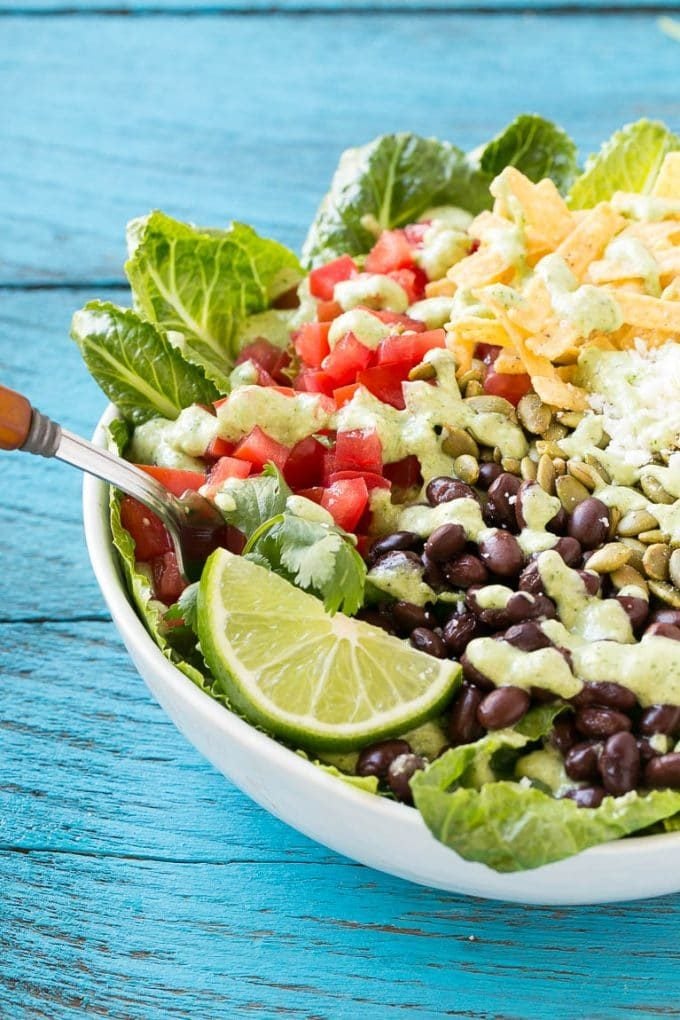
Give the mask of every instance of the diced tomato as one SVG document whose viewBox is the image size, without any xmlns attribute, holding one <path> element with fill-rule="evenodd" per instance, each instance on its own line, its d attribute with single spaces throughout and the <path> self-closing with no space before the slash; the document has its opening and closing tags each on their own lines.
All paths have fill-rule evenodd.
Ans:
<svg viewBox="0 0 680 1020">
<path fill-rule="evenodd" d="M 339 409 L 351 400 L 359 387 L 358 383 L 354 383 L 347 386 L 338 388 L 334 390 L 333 395 L 337 408 Z"/>
<path fill-rule="evenodd" d="M 403 313 L 397 313 L 387 310 L 369 310 L 375 316 L 384 323 L 389 324 L 401 325 L 403 329 L 418 332 L 424 332 L 427 328 L 425 323 L 419 320 L 414 319 Z"/>
<path fill-rule="evenodd" d="M 357 374 L 357 383 L 361 384 L 380 400 L 398 409 L 403 410 L 405 406 L 402 383 L 408 378 L 409 364 L 402 364 L 377 365 Z"/>
<path fill-rule="evenodd" d="M 302 489 L 298 489 L 296 494 L 310 500 L 320 505 L 325 489 L 321 486 L 311 487 Z"/>
<path fill-rule="evenodd" d="M 410 224 L 404 228 L 405 235 L 410 245 L 414 247 L 422 246 L 425 234 L 431 225 L 431 220 L 426 221 Z"/>
<path fill-rule="evenodd" d="M 289 453 L 289 448 L 266 435 L 258 425 L 239 443 L 233 452 L 233 457 L 239 459 L 247 461 L 254 467 L 256 471 L 261 471 L 267 462 L 271 461 L 279 470 L 283 469 Z"/>
<path fill-rule="evenodd" d="M 368 505 L 369 495 L 365 480 L 361 478 L 342 479 L 333 483 L 324 491 L 321 501 L 321 505 L 330 512 L 338 526 L 348 531 L 352 531 L 358 523 Z"/>
<path fill-rule="evenodd" d="M 296 392 L 292 386 L 274 385 L 269 388 L 280 394 L 287 397 L 295 397 Z"/>
<path fill-rule="evenodd" d="M 296 443 L 292 448 L 285 463 L 283 472 L 286 481 L 291 488 L 296 490 L 302 487 L 311 487 L 321 484 L 323 480 L 324 464 L 324 459 L 326 452 L 324 445 L 310 435 Z"/>
<path fill-rule="evenodd" d="M 294 384 L 295 390 L 306 392 L 316 393 L 332 397 L 336 386 L 335 382 L 330 375 L 322 369 L 309 368 L 302 371 L 295 380 Z"/>
<path fill-rule="evenodd" d="M 216 412 L 219 411 L 220 407 L 227 403 L 228 399 L 228 395 L 218 399 L 214 401 L 213 406 Z"/>
<path fill-rule="evenodd" d="M 357 373 L 367 368 L 372 362 L 374 358 L 373 351 L 358 341 L 351 332 L 340 339 L 328 356 L 323 360 L 322 369 L 334 380 L 334 388 L 350 384 L 355 381 Z"/>
<path fill-rule="evenodd" d="M 488 365 L 492 365 L 495 361 L 501 349 L 499 346 L 483 343 L 478 343 L 475 347 L 475 357 Z"/>
<path fill-rule="evenodd" d="M 332 301 L 335 284 L 349 278 L 357 271 L 357 267 L 353 259 L 348 255 L 344 255 L 339 258 L 311 271 L 309 275 L 309 289 L 312 296 L 325 301 Z"/>
<path fill-rule="evenodd" d="M 335 450 L 335 471 L 367 471 L 379 474 L 382 472 L 382 447 L 380 439 L 376 431 L 372 429 L 355 429 L 337 432 Z"/>
<path fill-rule="evenodd" d="M 383 470 L 384 476 L 391 481 L 394 486 L 400 488 L 405 489 L 422 485 L 423 480 L 418 457 L 412 454 L 405 457 L 400 460 L 384 465 Z"/>
<path fill-rule="evenodd" d="M 187 583 L 181 576 L 174 550 L 169 550 L 152 559 L 153 584 L 154 592 L 159 600 L 167 605 L 176 602 L 183 590 L 187 587 Z"/>
<path fill-rule="evenodd" d="M 317 317 L 318 321 L 323 323 L 330 322 L 341 314 L 343 310 L 342 307 L 338 302 L 333 300 L 329 301 L 317 301 Z"/>
<path fill-rule="evenodd" d="M 484 393 L 502 397 L 516 406 L 520 399 L 532 390 L 531 380 L 528 374 L 496 373 L 492 366 L 488 371 L 483 383 Z"/>
<path fill-rule="evenodd" d="M 331 323 L 321 322 L 304 323 L 294 334 L 293 341 L 296 352 L 304 364 L 314 368 L 319 368 L 323 360 L 330 352 L 328 341 L 328 335 Z"/>
<path fill-rule="evenodd" d="M 210 442 L 203 455 L 204 459 L 214 463 L 222 457 L 229 457 L 234 450 L 234 444 L 230 443 L 218 436 Z"/>
<path fill-rule="evenodd" d="M 200 472 L 139 464 L 139 468 L 158 481 L 169 491 L 174 495 L 179 497 L 188 490 L 198 490 L 206 481 L 205 474 Z"/>
<path fill-rule="evenodd" d="M 369 491 L 375 488 L 391 489 L 391 485 L 390 481 L 379 474 L 369 471 L 347 470 L 342 470 L 331 473 L 328 480 L 329 486 L 338 481 L 359 478 L 363 478 Z"/>
<path fill-rule="evenodd" d="M 391 271 L 414 266 L 414 261 L 412 251 L 404 230 L 397 229 L 393 230 L 384 230 L 367 256 L 365 262 L 365 270 L 370 273 L 386 274 Z"/>
<path fill-rule="evenodd" d="M 246 478 L 250 473 L 252 469 L 252 465 L 249 461 L 230 456 L 221 457 L 209 472 L 206 484 L 211 491 L 209 495 L 221 485 L 225 481 L 230 478 Z"/>
<path fill-rule="evenodd" d="M 245 346 L 241 351 L 236 360 L 237 365 L 246 361 L 251 360 L 272 378 L 274 382 L 284 383 L 288 381 L 282 371 L 290 364 L 291 357 L 287 351 L 273 344 L 265 338 L 260 337 Z M 267 384 L 260 380 L 261 385 Z"/>
<path fill-rule="evenodd" d="M 442 328 L 414 334 L 409 333 L 389 337 L 382 341 L 377 350 L 377 364 L 394 364 L 402 362 L 408 363 L 411 368 L 420 363 L 428 352 L 433 349 L 445 347 L 445 332 Z"/>
<path fill-rule="evenodd" d="M 426 273 L 418 266 L 415 265 L 411 268 L 405 268 L 396 270 L 391 272 L 387 275 L 401 286 L 408 296 L 409 304 L 411 304 L 422 299 L 425 293 L 425 287 L 428 281 Z"/>
<path fill-rule="evenodd" d="M 135 543 L 135 556 L 138 561 L 147 561 L 171 548 L 170 536 L 160 518 L 132 497 L 128 496 L 123 496 L 120 509 L 122 525 L 131 535 Z"/>
</svg>

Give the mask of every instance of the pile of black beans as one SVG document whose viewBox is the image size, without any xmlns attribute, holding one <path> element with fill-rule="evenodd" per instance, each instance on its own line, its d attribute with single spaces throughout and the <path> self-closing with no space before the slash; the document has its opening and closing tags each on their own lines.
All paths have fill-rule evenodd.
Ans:
<svg viewBox="0 0 680 1020">
<path fill-rule="evenodd" d="M 436 477 L 427 485 L 426 494 L 430 507 L 462 497 L 478 501 L 487 527 L 499 529 L 478 543 L 467 542 L 462 526 L 444 523 L 425 542 L 412 532 L 400 531 L 378 538 L 369 549 L 367 563 L 397 569 L 416 565 L 423 569 L 423 578 L 436 592 L 453 591 L 462 595 L 452 610 L 441 604 L 421 607 L 404 601 L 385 603 L 359 614 L 363 619 L 409 641 L 414 647 L 435 657 L 459 659 L 463 668 L 463 683 L 446 713 L 449 747 L 474 742 L 488 731 L 515 725 L 533 705 L 553 700 L 553 694 L 535 687 L 529 692 L 513 686 L 496 687 L 468 661 L 465 652 L 469 641 L 483 636 L 505 641 L 526 652 L 553 646 L 538 624 L 545 619 L 558 618 L 556 605 L 545 593 L 534 557 L 525 558 L 516 536 L 524 525 L 522 497 L 535 482 L 524 481 L 492 462 L 481 463 L 477 489 L 451 477 Z M 581 807 L 596 807 L 606 795 L 620 796 L 642 786 L 680 788 L 680 753 L 655 749 L 663 744 L 649 739 L 659 733 L 674 741 L 680 738 L 680 708 L 659 704 L 643 711 L 629 690 L 614 682 L 587 685 L 558 718 L 549 740 L 563 755 L 566 774 L 579 785 L 567 794 Z M 554 548 L 570 567 L 579 571 L 590 594 L 616 598 L 628 614 L 635 636 L 653 632 L 680 641 L 680 611 L 644 599 L 617 595 L 607 577 L 582 569 L 592 552 L 608 541 L 609 509 L 595 497 L 588 497 L 568 515 L 562 508 L 547 526 L 559 538 Z M 414 772 L 428 764 L 403 740 L 388 740 L 366 747 L 358 758 L 357 775 L 376 775 L 400 801 L 411 803 L 409 781 Z M 504 609 L 484 609 L 476 603 L 475 592 L 486 584 L 502 584 L 515 590 Z M 569 651 L 559 648 L 569 663 Z"/>
</svg>

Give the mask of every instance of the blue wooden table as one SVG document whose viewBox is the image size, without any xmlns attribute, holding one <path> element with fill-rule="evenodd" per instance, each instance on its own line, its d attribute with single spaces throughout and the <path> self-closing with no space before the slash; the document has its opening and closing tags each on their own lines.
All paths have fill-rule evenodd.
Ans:
<svg viewBox="0 0 680 1020">
<path fill-rule="evenodd" d="M 0 473 L 0 1019 L 19 1018 L 337 1018 L 392 1017 L 627 1018 L 680 1015 L 680 896 L 614 907 L 573 909 L 525 908 L 441 894 L 377 874 L 314 845 L 249 802 L 188 746 L 150 698 L 125 655 L 91 575 L 81 534 L 80 479 L 63 465 L 3 454 Z M 651 115 L 680 128 L 680 43 L 656 7 L 621 0 L 609 11 L 588 0 L 524 10 L 511 0 L 488 0 L 483 9 L 440 2 L 330 3 L 195 3 L 178 0 L 67 0 L 0 0 L 0 378 L 74 431 L 89 435 L 104 403 L 67 336 L 71 311 L 96 294 L 123 302 L 124 222 L 153 207 L 209 225 L 239 218 L 297 247 L 342 148 L 400 127 L 447 138 L 467 148 L 490 136 L 521 110 L 537 110 L 562 122 L 586 152 L 624 122 Z"/>
</svg>

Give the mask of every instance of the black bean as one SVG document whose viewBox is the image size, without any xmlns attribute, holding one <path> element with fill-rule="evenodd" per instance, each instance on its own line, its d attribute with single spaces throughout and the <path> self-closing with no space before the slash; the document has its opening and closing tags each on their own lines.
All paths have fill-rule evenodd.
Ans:
<svg viewBox="0 0 680 1020">
<path fill-rule="evenodd" d="M 641 760 L 643 764 L 655 757 L 659 757 L 663 752 L 656 749 L 651 745 L 649 737 L 642 737 L 637 740 L 637 744 Z"/>
<path fill-rule="evenodd" d="M 530 689 L 531 701 L 537 704 L 545 704 L 553 702 L 557 697 L 554 692 L 537 686 L 532 686 Z"/>
<path fill-rule="evenodd" d="M 421 540 L 415 533 L 407 531 L 398 531 L 379 538 L 374 541 L 369 550 L 368 555 L 369 562 L 373 563 L 383 555 L 390 552 L 397 551 L 413 550 L 417 548 Z"/>
<path fill-rule="evenodd" d="M 409 570 L 415 567 L 422 568 L 422 562 L 421 557 L 411 551 L 394 550 L 386 553 L 378 557 L 374 562 L 373 567 L 379 565 L 381 569 Z"/>
<path fill-rule="evenodd" d="M 658 608 L 651 614 L 650 622 L 654 623 L 658 622 L 667 623 L 680 628 L 680 609 L 664 608 Z"/>
<path fill-rule="evenodd" d="M 471 640 L 485 632 L 478 618 L 471 612 L 453 614 L 446 622 L 443 629 L 443 637 L 449 651 L 456 657 L 460 657 Z"/>
<path fill-rule="evenodd" d="M 645 631 L 645 636 L 655 636 L 664 637 L 676 641 L 680 640 L 680 628 L 670 623 L 658 622 L 654 622 L 647 627 Z"/>
<path fill-rule="evenodd" d="M 594 706 L 578 709 L 575 718 L 576 727 L 583 736 L 594 738 L 607 738 L 618 732 L 632 729 L 632 724 L 630 718 L 622 713 L 608 708 Z"/>
<path fill-rule="evenodd" d="M 505 606 L 501 608 L 482 608 L 477 601 L 476 595 L 479 590 L 478 586 L 467 591 L 466 602 L 469 607 L 484 624 L 495 630 L 504 630 L 514 624 L 532 617 L 535 610 L 535 602 L 524 592 L 515 592 L 511 594 Z"/>
<path fill-rule="evenodd" d="M 407 741 L 400 739 L 388 739 L 369 745 L 360 752 L 355 769 L 357 775 L 364 776 L 376 776 L 380 778 L 385 778 L 390 764 L 398 756 L 411 753 L 411 747 Z"/>
<path fill-rule="evenodd" d="M 436 619 L 432 611 L 420 606 L 404 601 L 398 601 L 392 607 L 392 613 L 395 621 L 399 628 L 408 633 L 418 627 L 428 628 L 432 629 L 437 626 Z"/>
<path fill-rule="evenodd" d="M 461 481 L 447 476 L 440 476 L 431 480 L 427 486 L 426 491 L 426 496 L 430 504 L 433 506 L 461 498 L 467 498 L 478 499 L 472 487 Z"/>
<path fill-rule="evenodd" d="M 649 707 L 642 714 L 639 724 L 640 733 L 651 735 L 658 733 L 664 734 L 675 738 L 680 737 L 680 707 L 669 705 L 662 704 Z"/>
<path fill-rule="evenodd" d="M 611 736 L 606 742 L 599 763 L 603 786 L 608 793 L 614 796 L 621 796 L 634 789 L 638 784 L 640 773 L 640 755 L 635 737 L 630 732 L 622 732 Z"/>
<path fill-rule="evenodd" d="M 529 652 L 549 647 L 553 644 L 536 623 L 531 621 L 526 621 L 513 625 L 501 635 L 503 640 L 525 652 Z"/>
<path fill-rule="evenodd" d="M 479 464 L 479 476 L 477 484 L 480 489 L 488 490 L 493 483 L 503 472 L 501 465 L 492 461 Z"/>
<path fill-rule="evenodd" d="M 546 596 L 540 593 L 534 596 L 534 600 L 531 606 L 530 618 L 535 619 L 543 618 L 552 619 L 556 617 L 557 613 L 555 604 Z"/>
<path fill-rule="evenodd" d="M 387 773 L 387 782 L 396 799 L 404 803 L 412 804 L 413 800 L 410 784 L 410 780 L 416 772 L 424 769 L 428 763 L 426 759 L 421 756 L 411 752 L 402 754 L 397 757 L 390 763 Z"/>
<path fill-rule="evenodd" d="M 560 535 L 564 535 L 567 529 L 569 520 L 568 514 L 564 508 L 561 506 L 556 514 L 546 525 L 546 530 L 554 534 Z"/>
<path fill-rule="evenodd" d="M 494 690 L 485 696 L 477 711 L 477 721 L 487 729 L 501 729 L 513 725 L 521 719 L 530 707 L 531 699 L 529 693 L 521 688 L 510 686 L 504 686 Z"/>
<path fill-rule="evenodd" d="M 568 534 L 579 541 L 584 549 L 593 549 L 602 544 L 606 541 L 610 525 L 609 510 L 603 502 L 595 497 L 588 497 L 575 507 L 569 517 Z"/>
<path fill-rule="evenodd" d="M 580 737 L 574 723 L 573 716 L 571 713 L 564 713 L 557 718 L 554 723 L 549 738 L 551 744 L 564 755 L 578 742 L 580 741 Z"/>
<path fill-rule="evenodd" d="M 467 684 L 463 684 L 452 706 L 447 729 L 449 739 L 453 745 L 467 744 L 477 740 L 484 734 L 484 728 L 477 722 L 477 711 L 484 695 L 478 688 Z"/>
<path fill-rule="evenodd" d="M 586 787 L 576 788 L 568 791 L 565 796 L 575 802 L 579 808 L 596 808 L 600 806 L 606 794 L 604 788 L 600 786 Z"/>
<path fill-rule="evenodd" d="M 585 781 L 594 780 L 599 777 L 598 763 L 600 754 L 602 750 L 602 744 L 595 742 L 581 742 L 573 745 L 566 753 L 564 767 L 568 776 L 576 781 Z"/>
<path fill-rule="evenodd" d="M 507 531 L 498 530 L 484 537 L 479 544 L 479 554 L 486 567 L 493 573 L 503 578 L 517 577 L 524 565 L 524 555 L 516 538 Z"/>
<path fill-rule="evenodd" d="M 589 570 L 579 570 L 577 572 L 583 581 L 587 594 L 593 597 L 599 593 L 601 584 L 601 576 Z"/>
<path fill-rule="evenodd" d="M 492 680 L 475 667 L 470 661 L 466 653 L 460 657 L 460 664 L 462 667 L 464 679 L 470 684 L 474 685 L 485 691 L 489 691 L 495 689 Z"/>
<path fill-rule="evenodd" d="M 439 564 L 430 558 L 431 557 L 424 550 L 421 556 L 421 560 L 424 569 L 423 574 L 423 580 L 437 592 L 446 586 L 446 581 Z"/>
<path fill-rule="evenodd" d="M 503 472 L 496 479 L 489 488 L 487 502 L 483 512 L 484 520 L 489 526 L 504 528 L 511 531 L 517 531 L 517 522 L 515 509 L 517 494 L 522 483 L 519 478 L 507 472 Z"/>
<path fill-rule="evenodd" d="M 417 627 L 411 632 L 410 639 L 411 643 L 416 649 L 438 658 L 447 658 L 447 649 L 442 637 L 433 630 L 425 627 Z"/>
<path fill-rule="evenodd" d="M 561 557 L 567 566 L 574 568 L 581 562 L 583 551 L 579 542 L 574 538 L 570 536 L 565 536 L 560 538 L 553 548 Z"/>
<path fill-rule="evenodd" d="M 578 695 L 571 699 L 572 704 L 578 708 L 582 708 L 596 705 L 603 706 L 627 713 L 631 711 L 636 705 L 636 698 L 632 691 L 615 682 L 586 682 Z"/>
<path fill-rule="evenodd" d="M 464 551 L 466 543 L 465 529 L 459 524 L 449 523 L 438 526 L 425 543 L 425 551 L 431 560 L 438 562 L 451 559 Z"/>
<path fill-rule="evenodd" d="M 393 635 L 397 635 L 397 630 L 389 616 L 377 610 L 366 609 L 357 613 L 357 618 L 364 622 L 380 628 Z"/>
<path fill-rule="evenodd" d="M 647 620 L 649 612 L 649 605 L 646 599 L 633 596 L 623 595 L 617 595 L 616 599 L 628 615 L 632 629 L 637 632 L 642 628 Z"/>
<path fill-rule="evenodd" d="M 672 752 L 652 759 L 646 764 L 644 772 L 644 781 L 646 785 L 653 787 L 668 787 L 675 789 L 680 789 L 680 753 Z"/>
<path fill-rule="evenodd" d="M 535 560 L 528 563 L 519 576 L 518 584 L 518 588 L 533 595 L 545 594 L 545 591 L 537 562 Z"/>
<path fill-rule="evenodd" d="M 473 585 L 482 584 L 488 579 L 488 572 L 483 562 L 476 556 L 470 553 L 464 553 L 441 565 L 442 571 L 446 579 L 453 587 L 466 589 Z"/>
</svg>

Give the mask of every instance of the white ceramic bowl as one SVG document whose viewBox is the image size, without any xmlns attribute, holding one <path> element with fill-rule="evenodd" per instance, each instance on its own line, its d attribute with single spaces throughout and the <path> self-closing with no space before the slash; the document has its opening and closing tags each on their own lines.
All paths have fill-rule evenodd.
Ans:
<svg viewBox="0 0 680 1020">
<path fill-rule="evenodd" d="M 410 881 L 453 892 L 510 901 L 543 904 L 585 904 L 649 897 L 680 890 L 680 833 L 628 839 L 595 847 L 572 858 L 527 872 L 501 875 L 480 864 L 467 862 L 433 838 L 416 810 L 358 790 L 327 774 L 235 716 L 196 687 L 164 657 L 150 637 L 129 601 L 109 531 L 107 485 L 86 475 L 83 492 L 85 536 L 93 569 L 118 631 L 147 686 L 181 732 L 220 771 L 261 806 L 307 836 L 359 862 Z M 111 406 L 99 422 L 93 441 L 103 446 L 105 425 L 116 415 Z"/>
</svg>

